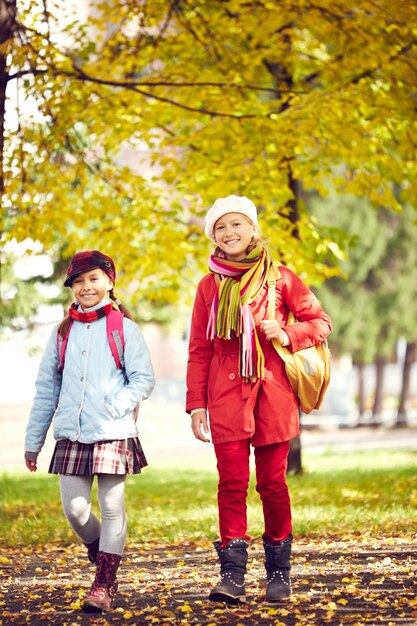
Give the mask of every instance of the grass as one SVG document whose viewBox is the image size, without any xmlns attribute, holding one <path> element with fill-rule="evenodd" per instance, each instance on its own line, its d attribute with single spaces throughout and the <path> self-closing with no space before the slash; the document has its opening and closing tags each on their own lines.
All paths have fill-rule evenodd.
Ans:
<svg viewBox="0 0 417 626">
<path fill-rule="evenodd" d="M 374 450 L 356 453 L 311 455 L 303 455 L 304 474 L 288 477 L 293 509 L 294 534 L 307 537 L 342 536 L 354 533 L 394 536 L 414 537 L 417 524 L 417 486 L 416 481 L 417 451 L 405 450 Z M 217 477 L 215 469 L 186 460 L 181 464 L 175 465 L 164 463 L 148 468 L 139 477 L 127 477 L 126 502 L 129 541 L 170 543 L 187 541 L 206 542 L 214 539 L 218 536 L 216 495 Z M 58 477 L 49 475 L 3 474 L 0 478 L 0 546 L 23 547 L 27 545 L 44 545 L 48 543 L 70 545 L 75 540 L 61 510 Z M 248 500 L 249 533 L 254 537 L 262 534 L 262 510 L 252 477 Z"/>
</svg>

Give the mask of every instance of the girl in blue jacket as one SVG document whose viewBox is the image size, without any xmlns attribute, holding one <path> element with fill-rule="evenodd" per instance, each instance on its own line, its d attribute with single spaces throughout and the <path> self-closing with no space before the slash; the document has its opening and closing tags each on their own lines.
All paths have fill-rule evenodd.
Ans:
<svg viewBox="0 0 417 626">
<path fill-rule="evenodd" d="M 87 547 L 90 561 L 96 564 L 96 577 L 82 609 L 89 612 L 108 611 L 117 588 L 116 574 L 124 548 L 126 537 L 126 522 L 124 504 L 125 479 L 127 474 L 138 474 L 147 463 L 138 436 L 136 421 L 138 407 L 150 394 L 154 386 L 154 376 L 149 352 L 140 329 L 113 294 L 116 272 L 113 260 L 99 251 L 78 252 L 72 259 L 64 285 L 71 287 L 75 302 L 70 308 L 68 317 L 53 330 L 42 358 L 36 383 L 36 394 L 27 427 L 25 442 L 25 462 L 30 471 L 36 471 L 38 454 L 41 450 L 52 421 L 56 443 L 49 469 L 50 473 L 59 474 L 62 507 L 71 527 Z M 118 367 L 108 339 L 107 330 L 108 316 L 114 307 L 111 300 L 115 300 L 124 315 L 121 323 L 124 336 L 123 368 Z M 101 523 L 91 510 L 91 495 L 93 480 L 97 474 Z"/>
</svg>

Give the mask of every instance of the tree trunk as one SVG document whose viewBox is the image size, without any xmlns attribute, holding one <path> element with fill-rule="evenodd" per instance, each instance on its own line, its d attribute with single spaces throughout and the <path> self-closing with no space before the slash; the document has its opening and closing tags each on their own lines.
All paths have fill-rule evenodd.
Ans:
<svg viewBox="0 0 417 626">
<path fill-rule="evenodd" d="M 294 438 L 290 440 L 290 450 L 288 458 L 287 474 L 291 472 L 297 474 L 301 474 L 303 470 L 302 471 L 301 450 L 301 443 L 300 434 Z"/>
<path fill-rule="evenodd" d="M 267 60 L 263 62 L 273 78 L 277 98 L 281 98 L 281 93 L 283 88 L 288 92 L 293 86 L 293 82 L 292 69 L 282 64 Z M 294 196 L 288 201 L 286 209 L 289 209 L 288 218 L 293 225 L 292 235 L 299 240 L 299 232 L 297 226 L 299 219 L 299 183 L 293 175 L 291 164 L 291 160 L 287 159 L 289 186 Z M 299 435 L 290 441 L 290 450 L 288 460 L 287 472 L 292 472 L 297 474 L 302 473 L 301 448 L 301 440 Z M 283 39 L 287 44 L 288 50 L 291 50 L 291 39 L 289 35 L 284 35 Z M 284 105 L 281 110 L 285 110 L 288 105 Z"/>
<path fill-rule="evenodd" d="M 366 410 L 366 400 L 365 377 L 365 368 L 364 363 L 357 363 L 358 383 L 358 405 L 359 421 L 363 420 Z"/>
<path fill-rule="evenodd" d="M 383 407 L 383 401 L 384 375 L 386 360 L 386 356 L 377 356 L 375 362 L 375 371 L 376 377 L 375 388 L 374 401 L 372 415 L 372 420 L 371 425 L 380 426 Z"/>
<path fill-rule="evenodd" d="M 9 47 L 8 42 L 12 41 L 16 18 L 16 0 L 1 0 L 0 3 L 0 197 L 2 197 L 4 190 L 4 134 L 5 114 L 6 90 L 8 82 L 7 61 L 7 56 L 9 52 Z"/>
<path fill-rule="evenodd" d="M 417 355 L 417 343 L 415 342 L 411 343 L 407 341 L 405 356 L 403 364 L 402 381 L 401 394 L 400 392 L 399 404 L 394 427 L 407 427 L 407 402 L 410 390 L 411 374 L 412 364 L 416 361 Z"/>
</svg>

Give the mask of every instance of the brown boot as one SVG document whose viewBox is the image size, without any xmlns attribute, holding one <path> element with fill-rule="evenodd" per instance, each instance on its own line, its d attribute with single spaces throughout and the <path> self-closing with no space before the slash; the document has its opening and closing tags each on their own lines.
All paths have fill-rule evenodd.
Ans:
<svg viewBox="0 0 417 626">
<path fill-rule="evenodd" d="M 99 549 L 99 543 L 100 537 L 99 537 L 93 542 L 88 544 L 84 544 L 87 548 L 89 561 L 94 564 L 98 563 L 97 562 L 98 555 Z"/>
<path fill-rule="evenodd" d="M 121 555 L 107 553 L 100 551 L 98 554 L 96 576 L 90 591 L 85 600 L 82 609 L 87 612 L 98 612 L 110 610 L 112 601 L 117 590 L 118 584 L 116 578 L 116 573 L 120 563 Z"/>
</svg>

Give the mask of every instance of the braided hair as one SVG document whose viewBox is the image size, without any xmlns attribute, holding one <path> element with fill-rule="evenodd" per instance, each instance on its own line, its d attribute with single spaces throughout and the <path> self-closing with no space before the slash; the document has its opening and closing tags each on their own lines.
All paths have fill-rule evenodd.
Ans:
<svg viewBox="0 0 417 626">
<path fill-rule="evenodd" d="M 121 301 L 116 297 L 114 293 L 114 289 L 112 288 L 109 292 L 109 296 L 116 304 L 122 314 L 127 318 L 133 321 L 135 321 L 133 314 L 130 311 L 125 305 L 123 305 Z"/>
</svg>

